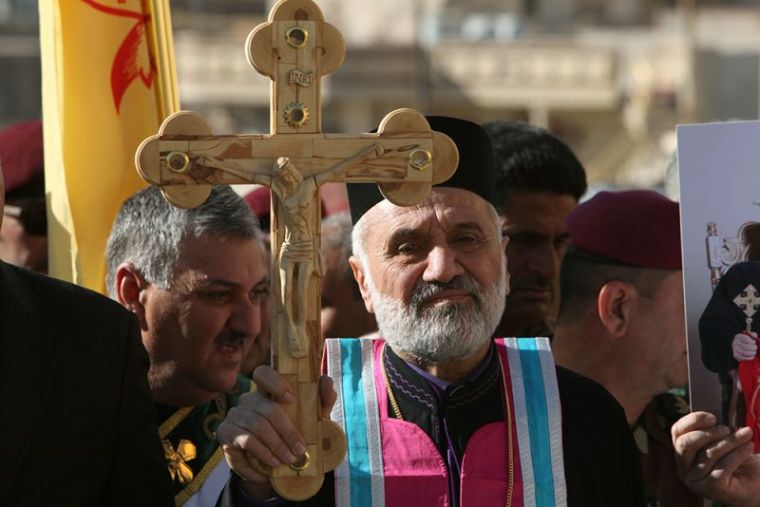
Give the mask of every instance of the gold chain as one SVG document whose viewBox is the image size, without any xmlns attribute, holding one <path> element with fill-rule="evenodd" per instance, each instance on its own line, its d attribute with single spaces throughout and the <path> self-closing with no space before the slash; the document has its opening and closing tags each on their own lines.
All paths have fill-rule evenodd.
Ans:
<svg viewBox="0 0 760 507">
<path fill-rule="evenodd" d="M 385 349 L 384 347 L 380 358 L 381 362 L 381 366 L 385 382 L 386 390 L 389 399 L 395 416 L 398 420 L 399 419 L 403 420 L 403 417 L 392 389 L 386 369 L 385 364 Z"/>
<path fill-rule="evenodd" d="M 506 417 L 507 439 L 508 474 L 508 476 L 506 507 L 511 507 L 514 487 L 514 467 L 513 454 L 512 423 L 512 417 L 509 399 L 509 391 L 507 387 L 506 376 L 501 358 L 497 356 L 497 361 L 501 370 L 502 382 L 504 389 L 504 396 Z"/>
</svg>

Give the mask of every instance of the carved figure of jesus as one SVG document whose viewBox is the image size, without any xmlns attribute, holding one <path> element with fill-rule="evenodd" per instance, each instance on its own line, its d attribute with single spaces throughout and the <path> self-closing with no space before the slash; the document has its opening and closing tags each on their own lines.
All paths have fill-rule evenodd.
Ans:
<svg viewBox="0 0 760 507">
<path fill-rule="evenodd" d="M 308 340 L 306 334 L 306 319 L 307 307 L 306 296 L 310 277 L 314 274 L 321 278 L 324 274 L 320 249 L 317 245 L 313 233 L 316 228 L 310 224 L 311 218 L 320 215 L 314 212 L 313 207 L 318 204 L 317 191 L 322 184 L 344 174 L 347 170 L 368 159 L 381 155 L 381 148 L 377 145 L 371 145 L 350 158 L 320 172 L 305 178 L 288 157 L 280 157 L 276 163 L 277 167 L 272 177 L 271 188 L 279 197 L 280 215 L 284 222 L 284 240 L 280 247 L 278 263 L 280 278 L 281 301 L 285 310 L 289 349 L 290 353 L 293 357 L 302 357 L 307 355 Z"/>
</svg>

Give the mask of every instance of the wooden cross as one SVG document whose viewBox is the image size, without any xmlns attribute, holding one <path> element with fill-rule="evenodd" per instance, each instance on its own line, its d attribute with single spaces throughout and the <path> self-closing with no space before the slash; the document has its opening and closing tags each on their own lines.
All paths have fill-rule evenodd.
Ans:
<svg viewBox="0 0 760 507">
<path fill-rule="evenodd" d="M 743 311 L 746 316 L 745 323 L 746 325 L 745 330 L 750 332 L 754 315 L 760 307 L 760 292 L 752 284 L 748 284 L 734 299 L 733 302 Z"/>
<path fill-rule="evenodd" d="M 335 468 L 345 456 L 345 438 L 335 423 L 319 420 L 319 379 L 321 352 L 320 325 L 320 284 L 322 261 L 320 254 L 320 186 L 327 182 L 377 182 L 384 196 L 397 205 L 414 205 L 426 197 L 433 185 L 447 180 L 458 166 L 458 152 L 453 142 L 446 135 L 432 130 L 423 115 L 409 108 L 393 111 L 381 121 L 377 134 L 342 135 L 321 133 L 321 76 L 336 70 L 342 63 L 346 48 L 338 29 L 325 22 L 320 9 L 310 0 L 282 0 L 273 7 L 268 21 L 252 30 L 245 45 L 249 62 L 258 72 L 271 78 L 271 134 L 214 136 L 204 118 L 193 112 L 179 112 L 166 119 L 157 135 L 143 141 L 136 156 L 138 170 L 146 181 L 161 188 L 168 200 L 179 207 L 195 207 L 205 202 L 213 185 L 251 183 L 267 184 L 272 190 L 272 257 L 274 265 L 272 291 L 272 365 L 290 382 L 299 402 L 284 407 L 307 441 L 308 453 L 295 465 L 271 470 L 271 482 L 278 494 L 293 501 L 312 497 L 321 487 L 325 473 Z"/>
</svg>

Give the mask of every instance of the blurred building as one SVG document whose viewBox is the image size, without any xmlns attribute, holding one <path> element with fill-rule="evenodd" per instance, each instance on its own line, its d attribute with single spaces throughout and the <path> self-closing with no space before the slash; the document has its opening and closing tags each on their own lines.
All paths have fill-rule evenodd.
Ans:
<svg viewBox="0 0 760 507">
<path fill-rule="evenodd" d="M 656 186 L 662 184 L 667 161 L 674 146 L 674 126 L 680 122 L 757 118 L 760 107 L 760 9 L 751 0 L 384 0 L 317 0 L 328 21 L 340 29 L 347 41 L 348 51 L 344 65 L 324 81 L 324 131 L 369 131 L 392 109 L 411 106 L 427 113 L 456 115 L 481 122 L 497 119 L 520 119 L 546 126 L 569 142 L 587 167 L 592 186 Z M 269 82 L 248 66 L 242 49 L 246 36 L 256 24 L 265 21 L 272 2 L 263 0 L 172 0 L 172 7 L 182 107 L 203 113 L 217 132 L 267 132 L 269 128 Z M 36 41 L 36 0 L 0 0 L 0 121 L 0 125 L 40 114 L 38 52 Z"/>
<path fill-rule="evenodd" d="M 41 109 L 41 93 L 40 83 L 41 77 L 38 29 L 37 1 L 33 0 L 0 0 L 0 127 L 21 120 L 39 118 Z"/>
</svg>

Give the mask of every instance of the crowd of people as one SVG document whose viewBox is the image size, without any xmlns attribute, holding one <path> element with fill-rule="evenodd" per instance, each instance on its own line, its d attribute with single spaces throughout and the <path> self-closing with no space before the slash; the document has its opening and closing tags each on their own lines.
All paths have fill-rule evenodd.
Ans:
<svg viewBox="0 0 760 507">
<path fill-rule="evenodd" d="M 296 397 L 287 379 L 269 365 L 271 264 L 269 228 L 270 191 L 261 188 L 243 198 L 228 187 L 215 187 L 206 203 L 188 211 L 171 206 L 156 187 L 143 189 L 124 202 L 113 225 L 106 251 L 108 297 L 45 276 L 47 250 L 40 122 L 26 122 L 0 131 L 0 401 L 9 412 L 0 421 L 0 505 L 142 505 L 252 506 L 275 505 L 446 505 L 697 506 L 708 498 L 739 506 L 760 505 L 760 462 L 753 451 L 752 429 L 728 430 L 713 414 L 689 412 L 686 400 L 671 390 L 688 384 L 678 203 L 650 190 L 603 191 L 583 201 L 587 188 L 585 169 L 565 143 L 547 131 L 524 123 L 501 121 L 482 126 L 460 119 L 430 116 L 429 124 L 455 141 L 460 154 L 458 171 L 414 207 L 397 207 L 370 184 L 349 184 L 350 214 L 322 216 L 321 336 L 326 339 L 320 409 L 349 435 L 347 457 L 313 497 L 301 503 L 284 500 L 271 488 L 268 468 L 294 464 L 306 453 L 305 440 L 287 414 Z M 730 334 L 724 354 L 730 367 L 744 336 Z"/>
</svg>

